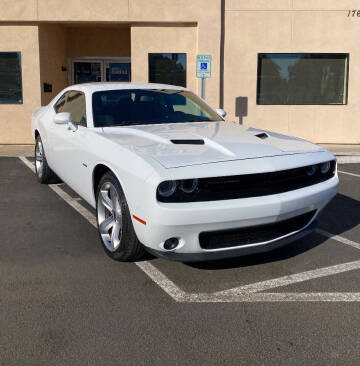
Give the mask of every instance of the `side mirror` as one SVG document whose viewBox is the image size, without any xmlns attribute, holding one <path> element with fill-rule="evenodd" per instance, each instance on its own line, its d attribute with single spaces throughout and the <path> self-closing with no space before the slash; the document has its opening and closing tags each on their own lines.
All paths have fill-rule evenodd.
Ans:
<svg viewBox="0 0 360 366">
<path fill-rule="evenodd" d="M 78 126 L 72 122 L 72 117 L 71 113 L 67 112 L 60 112 L 62 113 L 57 113 L 54 117 L 54 123 L 59 124 L 67 124 L 68 126 L 68 130 L 70 130 L 74 132 L 77 130 Z"/>
<path fill-rule="evenodd" d="M 72 121 L 71 113 L 65 112 L 60 112 L 62 113 L 57 113 L 54 117 L 54 123 L 59 124 L 67 124 Z"/>
<path fill-rule="evenodd" d="M 218 115 L 223 118 L 225 118 L 227 114 L 225 110 L 221 109 L 217 109 L 215 110 Z"/>
</svg>

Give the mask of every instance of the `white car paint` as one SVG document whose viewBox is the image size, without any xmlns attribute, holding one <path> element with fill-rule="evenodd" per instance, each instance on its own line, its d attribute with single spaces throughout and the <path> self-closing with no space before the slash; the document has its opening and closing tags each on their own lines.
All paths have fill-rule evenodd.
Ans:
<svg viewBox="0 0 360 366">
<path fill-rule="evenodd" d="M 252 244 L 236 248 L 205 250 L 200 248 L 198 236 L 202 232 L 259 225 L 281 221 L 317 209 L 317 215 L 337 192 L 338 180 L 337 174 L 325 182 L 279 194 L 257 197 L 204 202 L 176 203 L 157 202 L 156 191 L 159 183 L 168 180 L 199 178 L 273 172 L 321 163 L 335 159 L 333 155 L 325 149 L 303 140 L 267 131 L 250 128 L 226 121 L 219 117 L 219 122 L 192 122 L 172 124 L 143 125 L 99 128 L 94 126 L 91 105 L 93 92 L 101 90 L 126 89 L 166 89 L 185 90 L 182 88 L 168 85 L 123 83 L 93 83 L 70 86 L 59 93 L 48 105 L 37 110 L 32 117 L 32 134 L 40 133 L 49 165 L 60 178 L 95 208 L 93 173 L 98 164 L 106 165 L 117 177 L 124 191 L 131 214 L 146 221 L 146 226 L 132 218 L 136 234 L 145 247 L 154 250 L 159 254 L 165 253 L 163 246 L 165 240 L 172 237 L 180 238 L 180 244 L 171 254 L 175 257 L 192 253 L 199 258 L 211 251 L 224 253 L 238 248 L 237 254 L 267 250 L 273 247 L 270 242 Z M 61 95 L 68 90 L 78 90 L 86 94 L 87 127 L 80 126 L 76 131 L 68 130 L 66 125 L 55 124 L 53 120 L 55 115 L 54 105 Z M 204 139 L 204 145 L 174 145 L 170 139 Z M 273 242 L 286 243 L 297 236 L 287 235 Z M 255 137 L 260 133 L 267 133 L 267 139 Z"/>
</svg>

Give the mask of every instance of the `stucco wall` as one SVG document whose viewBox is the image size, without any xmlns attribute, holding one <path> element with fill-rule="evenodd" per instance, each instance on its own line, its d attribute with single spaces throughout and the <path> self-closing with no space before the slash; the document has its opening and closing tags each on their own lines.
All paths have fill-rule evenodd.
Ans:
<svg viewBox="0 0 360 366">
<path fill-rule="evenodd" d="M 197 28 L 193 26 L 133 26 L 131 30 L 132 52 L 132 82 L 148 82 L 148 53 L 187 53 L 187 87 L 197 93 L 197 81 L 195 76 L 196 70 L 196 66 L 195 62 L 196 56 L 197 32 Z"/>
<path fill-rule="evenodd" d="M 225 108 L 229 113 L 229 117 L 239 120 L 235 115 L 235 102 L 237 97 L 248 97 L 248 116 L 243 118 L 244 124 L 276 131 L 300 137 L 321 143 L 360 143 L 360 105 L 358 101 L 360 90 L 360 49 L 358 39 L 360 32 L 360 18 L 348 18 L 346 8 L 357 9 L 359 4 L 355 1 L 341 1 L 331 0 L 313 1 L 303 0 L 255 1 L 228 0 L 226 8 L 225 76 Z M 256 104 L 257 68 L 257 53 L 279 53 L 350 53 L 348 105 L 262 106 Z"/>
<path fill-rule="evenodd" d="M 128 57 L 131 55 L 130 38 L 130 26 L 105 27 L 99 24 L 91 26 L 84 26 L 70 27 L 66 29 L 67 37 L 67 56 L 72 58 L 88 56 L 93 57 L 99 56 L 120 57 Z"/>
<path fill-rule="evenodd" d="M 62 26 L 55 24 L 41 24 L 39 27 L 39 43 L 40 65 L 41 93 L 41 99 L 42 105 L 45 105 L 64 88 L 67 86 L 67 73 L 66 68 L 67 64 L 66 51 L 66 29 Z M 44 92 L 43 83 L 48 83 L 52 85 L 52 92 Z M 63 72 L 62 68 L 63 66 L 65 69 Z"/>
<path fill-rule="evenodd" d="M 0 104 L 0 144 L 13 143 L 25 144 L 32 142 L 30 127 L 31 115 L 41 104 L 40 80 L 39 63 L 38 30 L 38 26 L 0 26 L 0 51 L 21 51 L 22 74 L 23 100 L 23 104 L 11 105 Z"/>
<path fill-rule="evenodd" d="M 37 19 L 37 0 L 0 0 L 0 21 L 17 21 L 19 20 L 24 21 L 31 21 Z"/>
<path fill-rule="evenodd" d="M 206 81 L 206 89 L 207 87 L 206 99 L 213 107 L 218 108 L 219 104 L 220 47 L 221 9 L 221 0 L 156 0 L 129 0 L 129 20 L 135 22 L 148 23 L 149 29 L 154 29 L 160 37 L 160 42 L 166 42 L 166 30 L 170 27 L 180 26 L 184 23 L 196 23 L 196 37 L 191 36 L 198 41 L 193 45 L 196 54 L 211 54 L 213 59 L 212 77 Z M 135 57 L 136 45 L 134 38 L 137 32 L 135 29 L 136 24 L 132 24 L 134 32 L 132 30 L 132 69 L 133 75 L 145 75 L 144 71 L 138 70 L 135 64 L 144 68 L 143 60 L 148 57 L 144 53 L 147 49 L 145 44 L 143 53 L 139 52 Z M 195 70 L 188 69 L 188 78 L 192 79 L 191 83 L 195 83 L 198 91 L 200 89 L 200 79 L 196 79 Z M 180 52 L 175 44 L 183 44 L 186 40 L 182 41 L 182 33 L 171 46 L 176 52 Z M 152 45 L 156 46 L 156 38 L 151 36 L 151 34 L 146 34 L 146 38 L 150 40 Z M 156 31 L 152 26 L 157 21 Z M 164 50 L 159 48 L 159 52 L 171 52 Z M 195 59 L 191 60 L 188 54 L 188 61 L 195 62 Z M 141 63 L 137 62 L 137 57 L 141 58 Z M 188 83 L 188 86 L 192 88 L 192 84 Z M 162 30 L 157 27 L 163 26 Z M 137 28 L 140 33 L 140 28 Z"/>
</svg>

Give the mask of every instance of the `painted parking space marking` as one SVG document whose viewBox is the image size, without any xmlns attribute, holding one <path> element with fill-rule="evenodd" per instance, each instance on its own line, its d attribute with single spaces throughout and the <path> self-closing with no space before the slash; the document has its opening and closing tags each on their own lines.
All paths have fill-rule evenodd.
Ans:
<svg viewBox="0 0 360 366">
<path fill-rule="evenodd" d="M 209 293 L 187 293 L 180 288 L 152 264 L 148 261 L 135 262 L 134 264 L 139 268 L 155 283 L 174 300 L 178 302 L 198 303 L 205 302 L 287 302 L 299 301 L 310 302 L 315 301 L 317 302 L 360 301 L 360 293 L 350 292 L 346 292 L 292 293 L 263 293 L 260 291 L 265 291 L 318 278 L 325 277 L 337 274 L 360 269 L 360 260 L 345 263 L 276 278 L 217 292 Z M 77 198 L 72 197 L 62 189 L 60 185 L 47 185 L 66 202 L 87 220 L 92 225 L 97 228 L 96 218 L 93 213 L 80 204 Z M 334 240 L 339 243 L 347 245 L 360 250 L 360 244 L 339 236 L 320 229 L 315 230 L 321 235 Z M 33 163 L 25 157 L 20 157 L 20 160 L 35 173 L 35 168 Z"/>
<path fill-rule="evenodd" d="M 346 238 L 336 235 L 330 233 L 324 230 L 318 228 L 317 230 L 316 228 L 316 232 L 323 236 L 327 237 L 334 240 L 342 243 L 353 247 L 357 249 L 360 249 L 360 243 L 355 242 Z"/>
<path fill-rule="evenodd" d="M 188 294 L 177 286 L 176 284 L 167 277 L 164 274 L 148 261 L 135 262 L 135 264 L 145 273 L 161 288 L 170 296 L 177 302 L 187 302 L 188 296 L 193 294 Z"/>
<path fill-rule="evenodd" d="M 338 173 L 344 174 L 352 176 L 359 178 L 360 178 L 360 175 L 358 174 L 347 172 L 338 170 Z"/>
<path fill-rule="evenodd" d="M 215 293 L 215 295 L 221 295 L 241 293 L 254 293 L 261 292 L 280 287 L 286 286 L 297 283 L 341 273 L 353 270 L 360 269 L 360 260 L 351 262 L 345 263 L 299 273 L 288 275 L 282 277 L 250 284 Z"/>
<path fill-rule="evenodd" d="M 141 262 L 135 262 L 135 264 L 155 282 L 160 287 L 169 295 L 175 300 L 178 301 L 177 299 L 181 298 L 186 293 L 181 290 L 170 280 L 161 272 L 148 261 L 143 261 Z M 57 194 L 68 204 L 73 208 L 89 222 L 93 226 L 97 229 L 97 222 L 95 217 L 92 212 L 91 212 L 79 203 L 77 199 L 70 196 L 70 195 L 60 188 L 60 185 L 54 184 L 50 184 L 47 186 Z M 19 157 L 22 162 L 35 173 L 35 168 L 34 164 L 30 160 L 25 157 Z"/>
<path fill-rule="evenodd" d="M 213 294 L 185 294 L 187 295 L 179 300 L 179 302 L 194 303 L 228 303 L 251 302 L 360 302 L 360 293 L 354 292 L 335 292 L 333 293 L 329 292 L 293 293 L 245 293 L 237 295 L 223 296 L 216 296 Z"/>
</svg>

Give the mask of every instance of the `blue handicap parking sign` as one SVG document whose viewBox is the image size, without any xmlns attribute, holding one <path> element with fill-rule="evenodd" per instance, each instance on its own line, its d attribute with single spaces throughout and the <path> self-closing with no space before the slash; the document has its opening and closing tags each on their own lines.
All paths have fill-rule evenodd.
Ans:
<svg viewBox="0 0 360 366">
<path fill-rule="evenodd" d="M 211 64 L 212 56 L 210 55 L 197 55 L 196 60 L 196 76 L 199 78 L 207 78 L 211 77 Z"/>
</svg>

